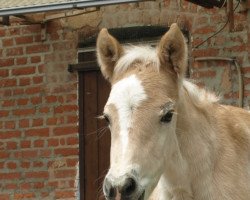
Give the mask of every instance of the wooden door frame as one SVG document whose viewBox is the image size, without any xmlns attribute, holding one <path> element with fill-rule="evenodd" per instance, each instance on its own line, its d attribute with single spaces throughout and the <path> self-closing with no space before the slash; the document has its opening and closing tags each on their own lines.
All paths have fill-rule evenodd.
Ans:
<svg viewBox="0 0 250 200">
<path fill-rule="evenodd" d="M 84 95 L 85 88 L 84 81 L 84 72 L 96 71 L 100 71 L 100 70 L 96 62 L 84 62 L 78 65 L 74 65 L 74 71 L 75 69 L 78 73 L 78 93 L 79 117 L 79 194 L 80 200 L 85 200 L 85 181 L 86 183 L 85 176 L 85 167 L 86 163 L 85 158 L 85 149 L 84 145 L 85 143 L 84 126 L 84 122 L 83 124 L 84 118 L 84 104 L 85 106 Z"/>
</svg>

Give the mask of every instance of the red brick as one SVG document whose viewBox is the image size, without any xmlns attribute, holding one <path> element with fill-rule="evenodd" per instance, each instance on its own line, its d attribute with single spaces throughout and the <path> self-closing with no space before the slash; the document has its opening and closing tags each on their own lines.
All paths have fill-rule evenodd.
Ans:
<svg viewBox="0 0 250 200">
<path fill-rule="evenodd" d="M 44 166 L 44 163 L 40 161 L 34 161 L 33 163 L 33 167 L 36 168 L 40 168 Z"/>
<path fill-rule="evenodd" d="M 43 119 L 41 118 L 37 119 L 33 119 L 32 123 L 32 127 L 41 126 L 43 125 Z"/>
<path fill-rule="evenodd" d="M 41 65 L 39 65 L 38 68 L 39 73 L 44 73 L 45 71 L 45 65 L 43 64 Z"/>
<path fill-rule="evenodd" d="M 9 111 L 5 110 L 0 110 L 0 116 L 3 117 L 7 117 L 9 115 Z"/>
<path fill-rule="evenodd" d="M 46 122 L 46 125 L 56 125 L 57 123 L 57 118 L 53 117 L 52 118 L 48 118 Z"/>
<path fill-rule="evenodd" d="M 77 95 L 75 94 L 70 94 L 66 96 L 66 102 L 69 103 L 77 100 Z"/>
<path fill-rule="evenodd" d="M 8 190 L 16 190 L 18 188 L 17 184 L 13 183 L 10 183 L 6 184 L 5 188 Z"/>
<path fill-rule="evenodd" d="M 194 34 L 205 34 L 212 33 L 216 31 L 216 26 L 205 26 L 201 28 L 197 28 L 193 33 Z"/>
<path fill-rule="evenodd" d="M 74 112 L 78 110 L 78 106 L 76 105 L 61 105 L 63 106 L 59 106 L 54 109 L 54 112 L 57 113 L 72 112 Z"/>
<path fill-rule="evenodd" d="M 27 54 L 40 53 L 44 52 L 48 52 L 49 50 L 49 45 L 45 44 L 37 44 L 39 45 L 34 45 L 26 47 L 26 50 Z"/>
<path fill-rule="evenodd" d="M 216 72 L 215 71 L 208 70 L 204 71 L 194 72 L 192 75 L 193 78 L 200 78 L 211 77 L 215 77 L 216 76 Z"/>
<path fill-rule="evenodd" d="M 17 179 L 19 179 L 21 176 L 22 175 L 18 172 L 13 172 L 11 173 L 0 173 L 0 180 Z"/>
<path fill-rule="evenodd" d="M 59 139 L 55 138 L 52 138 L 48 139 L 48 144 L 49 148 L 50 146 L 54 146 L 54 147 L 59 145 Z"/>
<path fill-rule="evenodd" d="M 16 64 L 19 65 L 23 65 L 27 64 L 27 58 L 26 57 L 22 57 L 20 58 L 16 58 Z"/>
<path fill-rule="evenodd" d="M 48 184 L 49 187 L 57 188 L 58 186 L 58 182 L 56 181 L 49 181 Z"/>
<path fill-rule="evenodd" d="M 30 85 L 31 81 L 30 78 L 26 77 L 24 78 L 20 78 L 19 83 L 20 86 L 25 86 Z"/>
<path fill-rule="evenodd" d="M 61 138 L 60 141 L 60 145 L 64 146 L 66 143 L 65 138 Z"/>
<path fill-rule="evenodd" d="M 68 126 L 66 127 L 58 127 L 54 128 L 53 133 L 53 134 L 57 136 L 64 135 L 73 134 L 78 132 L 78 127 L 72 126 Z"/>
<path fill-rule="evenodd" d="M 0 26 L 0 37 L 4 37 L 6 33 L 5 30 L 6 29 L 2 29 Z"/>
<path fill-rule="evenodd" d="M 4 79 L 0 80 L 0 88 L 3 87 L 12 87 L 17 85 L 17 80 L 15 79 Z"/>
<path fill-rule="evenodd" d="M 40 86 L 36 86 L 38 87 L 31 87 L 26 89 L 25 92 L 27 94 L 34 94 L 41 93 L 42 89 Z"/>
<path fill-rule="evenodd" d="M 14 195 L 14 199 L 16 200 L 16 199 L 20 200 L 23 199 L 34 198 L 35 196 L 35 194 L 33 193 L 17 193 L 15 194 Z"/>
<path fill-rule="evenodd" d="M 13 110 L 13 114 L 17 116 L 22 116 L 31 115 L 35 114 L 35 109 L 33 108 L 29 108 L 31 109 L 21 109 Z"/>
<path fill-rule="evenodd" d="M 0 139 L 4 139 L 19 138 L 21 136 L 21 132 L 18 130 L 15 130 L 11 131 L 0 131 Z"/>
<path fill-rule="evenodd" d="M 74 198 L 75 196 L 75 192 L 73 191 L 68 190 L 64 191 L 56 191 L 55 196 L 56 199 L 61 199 L 70 198 Z"/>
<path fill-rule="evenodd" d="M 32 57 L 31 58 L 31 63 L 37 63 L 41 62 L 41 57 L 39 56 L 34 56 Z"/>
<path fill-rule="evenodd" d="M 41 35 L 37 35 L 35 36 L 34 37 L 34 41 L 37 42 L 42 42 L 42 36 Z"/>
<path fill-rule="evenodd" d="M 10 154 L 4 151 L 0 151 L 0 159 L 5 159 L 9 158 L 9 156 Z M 0 175 L 1 176 L 1 173 Z M 0 178 L 1 180 L 1 177 Z"/>
<path fill-rule="evenodd" d="M 33 77 L 33 83 L 35 84 L 39 84 L 43 82 L 43 76 L 35 76 L 37 77 Z"/>
<path fill-rule="evenodd" d="M 7 90 L 3 90 L 3 96 L 6 97 L 12 96 L 12 90 L 8 89 Z"/>
<path fill-rule="evenodd" d="M 74 167 L 78 164 L 79 160 L 80 159 L 68 159 L 66 160 L 67 166 L 68 167 Z"/>
<path fill-rule="evenodd" d="M 21 68 L 17 68 L 12 70 L 12 75 L 17 75 L 15 76 L 21 75 L 25 75 L 34 74 L 36 69 L 35 67 L 23 67 Z"/>
<path fill-rule="evenodd" d="M 233 46 L 225 48 L 223 48 L 223 50 L 233 52 L 242 52 L 246 51 L 247 47 L 248 46 L 242 45 L 238 46 Z"/>
<path fill-rule="evenodd" d="M 31 184 L 29 183 L 21 183 L 20 185 L 20 189 L 23 190 L 27 190 L 31 189 Z"/>
<path fill-rule="evenodd" d="M 25 27 L 22 28 L 22 34 L 29 34 L 40 33 L 41 31 L 41 25 L 40 24 L 37 24 L 33 25 L 29 25 Z"/>
<path fill-rule="evenodd" d="M 50 109 L 48 108 L 50 107 L 43 107 L 39 109 L 39 112 L 42 113 L 48 113 Z"/>
<path fill-rule="evenodd" d="M 38 139 L 39 140 L 35 140 L 34 143 L 34 147 L 44 147 L 44 140 Z"/>
<path fill-rule="evenodd" d="M 6 38 L 8 39 L 3 39 L 2 41 L 3 47 L 6 47 L 13 46 L 14 42 L 13 44 L 13 39 L 11 38 Z"/>
<path fill-rule="evenodd" d="M 219 53 L 219 49 L 209 48 L 205 48 L 207 49 L 201 49 L 197 50 L 199 49 L 194 50 L 192 54 L 193 54 L 193 57 L 197 57 L 210 56 L 217 56 Z"/>
<path fill-rule="evenodd" d="M 33 42 L 33 36 L 20 36 L 22 37 L 18 37 L 14 40 L 16 40 L 16 43 L 17 45 L 22 44 L 28 44 Z"/>
<path fill-rule="evenodd" d="M 14 65 L 14 58 L 8 58 L 4 59 L 0 59 L 0 67 L 10 66 Z"/>
<path fill-rule="evenodd" d="M 71 138 L 67 138 L 66 141 L 67 145 L 74 145 L 79 144 L 79 140 L 78 137 L 69 137 Z"/>
<path fill-rule="evenodd" d="M 244 85 L 250 84 L 250 78 L 246 77 L 244 77 L 243 81 L 244 79 Z"/>
<path fill-rule="evenodd" d="M 9 76 L 9 70 L 5 69 L 1 69 L 3 70 L 0 70 L 0 77 L 5 77 Z"/>
<path fill-rule="evenodd" d="M 22 148 L 30 148 L 31 146 L 31 141 L 29 140 L 24 140 L 20 142 L 21 149 Z"/>
<path fill-rule="evenodd" d="M 5 124 L 5 129 L 15 129 L 15 121 L 6 121 Z"/>
<path fill-rule="evenodd" d="M 12 36 L 16 35 L 20 35 L 20 28 L 18 27 L 12 27 L 8 28 L 8 35 Z"/>
<path fill-rule="evenodd" d="M 52 151 L 48 149 L 44 149 L 46 150 L 40 150 L 39 157 L 46 158 L 47 158 L 51 157 Z"/>
<path fill-rule="evenodd" d="M 66 178 L 75 177 L 76 175 L 76 170 L 68 169 L 70 170 L 58 170 L 54 171 L 55 177 L 56 178 Z"/>
<path fill-rule="evenodd" d="M 32 97 L 31 99 L 31 103 L 35 105 L 42 103 L 42 97 L 38 96 L 40 97 Z"/>
<path fill-rule="evenodd" d="M 49 176 L 49 175 L 48 171 L 39 171 L 37 172 L 29 172 L 25 173 L 25 177 L 28 178 L 48 178 Z"/>
<path fill-rule="evenodd" d="M 244 97 L 249 97 L 250 95 L 250 91 L 244 91 Z M 238 94 L 238 96 L 239 96 L 239 95 Z"/>
<path fill-rule="evenodd" d="M 7 164 L 7 168 L 11 170 L 16 169 L 17 168 L 17 164 L 14 162 L 8 162 Z"/>
<path fill-rule="evenodd" d="M 6 49 L 6 55 L 8 56 L 12 56 L 23 55 L 23 48 L 21 47 L 16 47 L 12 48 Z"/>
<path fill-rule="evenodd" d="M 21 128 L 25 128 L 29 127 L 29 120 L 27 119 L 21 119 L 19 122 L 19 127 Z"/>
<path fill-rule="evenodd" d="M 4 107 L 8 107 L 16 105 L 15 104 L 15 100 L 4 100 L 2 103 L 3 108 Z"/>
<path fill-rule="evenodd" d="M 60 148 L 58 149 L 54 149 L 55 156 L 56 155 L 69 156 L 78 155 L 78 149 L 74 148 Z"/>
<path fill-rule="evenodd" d="M 78 116 L 67 116 L 67 123 L 70 123 L 68 124 L 73 123 L 77 123 L 78 121 Z"/>
<path fill-rule="evenodd" d="M 49 128 L 35 128 L 37 129 L 33 129 L 27 130 L 25 132 L 25 136 L 30 137 L 38 136 L 41 137 L 48 137 L 49 135 Z"/>
<path fill-rule="evenodd" d="M 0 194 L 0 199 L 3 200 L 10 200 L 10 194 Z M 0 32 L 1 33 L 1 29 Z M 0 35 L 1 37 L 1 34 Z"/>
<path fill-rule="evenodd" d="M 244 74 L 250 73 L 250 66 L 246 66 L 248 67 L 244 67 L 243 66 L 242 71 Z"/>
<path fill-rule="evenodd" d="M 18 105 L 27 105 L 29 100 L 30 99 L 26 99 L 20 98 L 22 99 L 18 99 L 17 102 Z"/>
<path fill-rule="evenodd" d="M 51 96 L 47 96 L 45 97 L 46 103 L 55 103 L 57 101 L 57 97 L 52 95 Z"/>
<path fill-rule="evenodd" d="M 40 189 L 44 188 L 45 185 L 44 182 L 38 182 L 34 183 L 34 188 L 36 189 Z"/>
<path fill-rule="evenodd" d="M 31 164 L 31 163 L 27 161 L 22 161 L 24 162 L 21 162 L 20 166 L 22 167 L 20 168 L 25 168 L 26 169 L 30 168 Z"/>
<path fill-rule="evenodd" d="M 13 95 L 20 95 L 24 94 L 24 89 L 20 88 L 15 89 L 13 91 Z"/>
<path fill-rule="evenodd" d="M 8 141 L 6 144 L 7 150 L 12 150 L 17 149 L 17 142 L 12 141 Z"/>
<path fill-rule="evenodd" d="M 38 154 L 38 151 L 36 150 L 22 150 L 24 151 L 15 152 L 14 154 L 16 158 L 30 159 L 31 158 L 37 158 Z"/>
</svg>

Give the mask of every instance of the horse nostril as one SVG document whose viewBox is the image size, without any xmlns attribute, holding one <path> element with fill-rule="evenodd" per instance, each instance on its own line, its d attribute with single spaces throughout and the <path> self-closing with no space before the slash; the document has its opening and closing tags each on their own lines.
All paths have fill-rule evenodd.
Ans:
<svg viewBox="0 0 250 200">
<path fill-rule="evenodd" d="M 124 184 L 121 188 L 120 192 L 122 196 L 126 196 L 125 197 L 130 195 L 134 193 L 136 190 L 137 186 L 136 181 L 132 178 L 127 178 L 124 183 Z"/>
<path fill-rule="evenodd" d="M 115 198 L 116 194 L 116 188 L 112 186 L 112 185 L 108 179 L 106 178 L 104 182 L 103 188 L 105 196 L 109 198 Z"/>
</svg>

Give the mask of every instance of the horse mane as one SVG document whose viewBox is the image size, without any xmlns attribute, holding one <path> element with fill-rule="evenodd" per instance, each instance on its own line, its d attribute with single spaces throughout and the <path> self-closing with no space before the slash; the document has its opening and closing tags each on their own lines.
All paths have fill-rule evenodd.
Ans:
<svg viewBox="0 0 250 200">
<path fill-rule="evenodd" d="M 200 105 L 210 103 L 218 103 L 220 99 L 219 96 L 215 95 L 214 93 L 207 90 L 203 88 L 198 87 L 197 85 L 189 81 L 185 80 L 183 82 L 183 86 L 184 88 L 187 92 L 189 96 L 196 105 Z"/>
</svg>

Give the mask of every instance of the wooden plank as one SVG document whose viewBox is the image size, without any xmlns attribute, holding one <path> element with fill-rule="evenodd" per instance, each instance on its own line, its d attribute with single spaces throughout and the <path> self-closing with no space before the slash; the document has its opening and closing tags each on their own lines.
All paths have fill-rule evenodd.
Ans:
<svg viewBox="0 0 250 200">
<path fill-rule="evenodd" d="M 229 0 L 228 3 L 228 12 L 229 26 L 229 31 L 232 32 L 233 32 L 234 28 L 234 13 L 233 8 L 234 10 L 233 5 L 233 0 Z"/>
<path fill-rule="evenodd" d="M 109 129 L 108 130 L 107 124 L 105 120 L 98 120 L 98 147 L 99 173 L 98 171 L 99 177 L 98 182 L 99 188 L 102 188 L 103 180 L 108 170 L 110 161 L 110 141 L 111 141 Z M 110 89 L 110 83 L 105 80 L 104 79 L 100 72 L 98 74 L 98 113 L 99 115 L 103 114 L 103 109 L 105 105 L 109 95 Z M 104 198 L 102 193 L 100 193 L 99 198 L 99 200 L 103 200 L 106 198 Z"/>
<path fill-rule="evenodd" d="M 79 173 L 80 181 L 79 179 L 80 185 L 80 199 L 83 200 L 84 200 L 85 192 L 85 148 L 84 144 L 85 139 L 84 134 L 84 91 L 84 75 L 83 73 L 79 73 L 78 75 L 79 79 L 78 78 L 79 82 L 78 92 L 79 98 L 78 102 L 79 106 Z"/>
<path fill-rule="evenodd" d="M 84 93 L 84 125 L 85 145 L 84 143 L 85 149 L 85 200 L 93 200 L 97 199 L 98 189 L 98 146 L 96 130 L 97 130 L 97 124 L 96 120 L 97 112 L 97 75 L 96 77 L 97 72 L 91 71 L 93 72 L 86 72 L 84 76 L 84 86 L 85 84 Z"/>
</svg>

